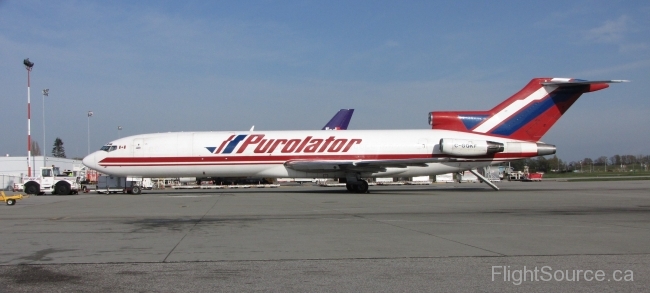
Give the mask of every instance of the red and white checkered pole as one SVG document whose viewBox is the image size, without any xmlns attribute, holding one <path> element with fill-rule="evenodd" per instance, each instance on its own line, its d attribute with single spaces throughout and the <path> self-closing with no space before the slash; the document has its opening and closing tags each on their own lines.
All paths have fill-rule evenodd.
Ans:
<svg viewBox="0 0 650 293">
<path fill-rule="evenodd" d="M 27 118 L 28 122 L 27 129 L 27 151 L 28 149 L 27 162 L 28 171 L 27 173 L 28 177 L 32 177 L 31 166 L 31 107 L 30 84 L 30 74 L 34 63 L 29 61 L 29 58 L 24 60 L 24 64 L 27 71 L 28 76 L 27 83 Z"/>
<path fill-rule="evenodd" d="M 27 146 L 28 154 L 27 158 L 28 166 L 28 176 L 30 177 L 32 176 L 31 167 L 31 107 L 30 86 L 30 77 L 31 67 L 27 67 L 28 78 L 27 89 L 27 120 L 28 118 L 27 133 L 28 137 L 27 142 Z"/>
</svg>

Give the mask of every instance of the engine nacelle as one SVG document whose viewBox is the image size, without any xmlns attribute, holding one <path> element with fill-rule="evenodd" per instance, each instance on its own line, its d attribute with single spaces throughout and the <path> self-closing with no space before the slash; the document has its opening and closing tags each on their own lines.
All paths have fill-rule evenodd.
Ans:
<svg viewBox="0 0 650 293">
<path fill-rule="evenodd" d="M 504 144 L 496 142 L 479 140 L 452 139 L 444 138 L 439 141 L 439 148 L 442 153 L 455 156 L 478 156 L 489 155 L 504 151 Z"/>
</svg>

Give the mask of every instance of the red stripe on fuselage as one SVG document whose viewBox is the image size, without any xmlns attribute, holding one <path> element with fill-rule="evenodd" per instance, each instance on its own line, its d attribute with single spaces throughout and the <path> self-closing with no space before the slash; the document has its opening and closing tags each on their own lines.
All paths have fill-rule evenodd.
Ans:
<svg viewBox="0 0 650 293">
<path fill-rule="evenodd" d="M 105 158 L 99 162 L 99 166 L 120 166 L 124 165 L 133 166 L 178 165 L 221 165 L 282 164 L 285 162 L 293 160 L 316 161 L 327 161 L 380 160 L 399 160 L 437 158 L 441 158 L 473 160 L 513 159 L 527 157 L 536 157 L 537 153 L 499 153 L 492 156 L 461 157 L 457 157 L 441 154 L 432 155 L 430 154 L 388 154 L 366 155 L 316 155 L 310 156 L 306 155 L 300 156 L 256 156 L 194 157 L 123 157 Z"/>
</svg>

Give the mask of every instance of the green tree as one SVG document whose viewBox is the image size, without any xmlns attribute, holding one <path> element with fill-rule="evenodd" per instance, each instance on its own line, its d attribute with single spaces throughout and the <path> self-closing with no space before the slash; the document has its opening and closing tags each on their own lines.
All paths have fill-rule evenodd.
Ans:
<svg viewBox="0 0 650 293">
<path fill-rule="evenodd" d="M 63 141 L 59 138 L 57 137 L 55 140 L 53 149 L 52 150 L 52 156 L 55 157 L 66 158 L 65 151 L 63 145 Z"/>
<path fill-rule="evenodd" d="M 511 161 L 510 164 L 510 166 L 514 169 L 512 170 L 518 171 L 522 171 L 525 164 L 525 160 L 524 159 L 520 159 L 520 160 Z"/>
<path fill-rule="evenodd" d="M 37 141 L 32 140 L 31 142 L 31 146 L 30 151 L 31 149 L 31 155 L 36 156 L 40 156 L 41 154 L 40 146 L 39 145 Z"/>
<path fill-rule="evenodd" d="M 539 172 L 546 172 L 544 173 L 550 172 L 551 168 L 552 170 L 551 163 L 552 161 L 543 157 L 538 157 L 537 160 L 537 166 L 536 171 Z"/>
</svg>

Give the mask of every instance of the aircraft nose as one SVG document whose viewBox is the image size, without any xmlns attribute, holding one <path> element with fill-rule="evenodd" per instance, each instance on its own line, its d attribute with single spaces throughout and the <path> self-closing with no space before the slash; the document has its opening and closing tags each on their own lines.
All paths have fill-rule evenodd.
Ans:
<svg viewBox="0 0 650 293">
<path fill-rule="evenodd" d="M 91 169 L 97 170 L 98 168 L 97 162 L 96 159 L 96 155 L 97 154 L 93 153 L 83 158 L 82 162 L 83 164 L 84 165 Z"/>
</svg>

